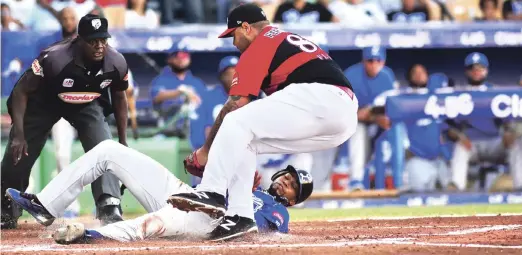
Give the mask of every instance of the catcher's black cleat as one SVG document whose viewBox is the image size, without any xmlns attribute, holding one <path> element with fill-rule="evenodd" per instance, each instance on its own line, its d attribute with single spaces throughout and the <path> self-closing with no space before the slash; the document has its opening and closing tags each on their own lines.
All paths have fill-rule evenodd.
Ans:
<svg viewBox="0 0 522 255">
<path fill-rule="evenodd" d="M 172 195 L 168 198 L 167 202 L 174 207 L 186 212 L 193 211 L 199 211 L 205 213 L 211 217 L 215 219 L 220 218 L 224 216 L 226 210 L 225 205 L 225 200 L 224 196 L 213 192 L 208 192 L 196 191 L 193 193 L 184 193 Z"/>
<path fill-rule="evenodd" d="M 212 231 L 209 235 L 209 239 L 213 241 L 222 241 L 229 240 L 245 235 L 245 234 L 258 232 L 258 228 L 254 220 L 236 215 L 234 216 L 226 216 L 218 227 Z"/>
</svg>

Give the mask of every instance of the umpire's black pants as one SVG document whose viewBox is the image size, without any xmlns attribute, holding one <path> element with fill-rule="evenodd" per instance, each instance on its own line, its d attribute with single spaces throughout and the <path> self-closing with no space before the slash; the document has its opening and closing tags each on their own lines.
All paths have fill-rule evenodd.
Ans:
<svg viewBox="0 0 522 255">
<path fill-rule="evenodd" d="M 29 100 L 24 118 L 24 132 L 26 141 L 28 145 L 28 156 L 23 156 L 16 166 L 14 165 L 12 152 L 10 148 L 13 137 L 13 129 L 11 129 L 9 139 L 1 165 L 1 185 L 2 207 L 8 205 L 5 194 L 7 188 L 14 188 L 23 192 L 28 187 L 31 170 L 36 160 L 39 156 L 45 144 L 53 125 L 60 119 L 60 116 L 44 108 Z M 112 138 L 108 124 L 103 113 L 103 109 L 97 101 L 93 101 L 87 106 L 75 113 L 64 117 L 76 130 L 85 152 L 90 150 L 102 141 Z M 119 199 L 120 195 L 119 180 L 113 175 L 109 173 L 103 175 L 91 184 L 92 192 L 95 202 L 95 204 L 103 193 Z M 6 209 L 5 213 L 13 213 Z"/>
</svg>

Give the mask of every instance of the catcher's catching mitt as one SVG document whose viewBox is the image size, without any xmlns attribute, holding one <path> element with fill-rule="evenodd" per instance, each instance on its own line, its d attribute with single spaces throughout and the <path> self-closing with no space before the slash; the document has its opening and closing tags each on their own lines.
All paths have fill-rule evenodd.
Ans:
<svg viewBox="0 0 522 255">
<path fill-rule="evenodd" d="M 186 172 L 187 171 L 191 174 L 198 177 L 202 177 L 204 170 L 204 166 L 200 165 L 197 159 L 196 155 L 196 151 L 194 151 L 186 157 L 184 161 L 183 161 Z"/>
</svg>

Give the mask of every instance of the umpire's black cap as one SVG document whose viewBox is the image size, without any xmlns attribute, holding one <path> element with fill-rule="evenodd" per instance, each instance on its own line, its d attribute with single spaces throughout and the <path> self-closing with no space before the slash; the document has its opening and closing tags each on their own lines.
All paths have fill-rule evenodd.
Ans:
<svg viewBox="0 0 522 255">
<path fill-rule="evenodd" d="M 101 38 L 109 38 L 112 36 L 108 32 L 108 20 L 97 15 L 87 14 L 80 19 L 78 27 L 78 34 L 81 38 L 85 40 L 89 40 Z"/>
<path fill-rule="evenodd" d="M 289 165 L 286 168 L 275 173 L 271 178 L 272 181 L 276 180 L 279 176 L 283 175 L 289 172 L 292 173 L 296 174 L 298 186 L 299 186 L 299 189 L 296 200 L 296 204 L 298 204 L 304 201 L 310 196 L 313 191 L 313 179 L 311 175 L 311 174 L 304 170 L 299 169 L 295 169 L 293 166 Z"/>
<path fill-rule="evenodd" d="M 223 32 L 223 33 L 219 35 L 219 38 L 231 37 L 231 33 L 237 28 L 240 27 L 243 22 L 246 22 L 250 24 L 255 23 L 261 21 L 266 21 L 267 19 L 266 15 L 261 8 L 254 4 L 242 4 L 232 10 L 229 14 L 227 18 L 227 23 L 228 29 Z"/>
</svg>

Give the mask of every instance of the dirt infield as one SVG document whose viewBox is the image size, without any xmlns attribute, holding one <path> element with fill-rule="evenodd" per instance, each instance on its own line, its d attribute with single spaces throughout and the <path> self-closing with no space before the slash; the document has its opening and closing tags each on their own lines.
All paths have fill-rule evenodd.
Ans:
<svg viewBox="0 0 522 255">
<path fill-rule="evenodd" d="M 287 254 L 403 254 L 450 254 L 458 252 L 460 254 L 522 254 L 522 216 L 490 216 L 488 217 L 452 217 L 418 218 L 395 220 L 347 220 L 299 222 L 290 224 L 291 234 L 252 235 L 241 239 L 224 243 L 163 240 L 156 240 L 131 243 L 121 243 L 105 241 L 102 243 L 64 246 L 56 244 L 50 238 L 51 228 L 46 229 L 34 223 L 20 223 L 20 229 L 1 231 L 1 254 L 173 254 L 253 254 L 283 252 Z"/>
</svg>

